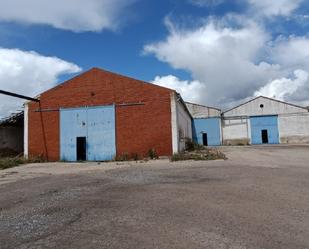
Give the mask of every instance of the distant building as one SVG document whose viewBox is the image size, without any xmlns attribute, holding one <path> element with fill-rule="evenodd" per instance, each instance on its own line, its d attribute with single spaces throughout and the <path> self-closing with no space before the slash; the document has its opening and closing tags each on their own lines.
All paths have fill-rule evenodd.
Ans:
<svg viewBox="0 0 309 249">
<path fill-rule="evenodd" d="M 309 113 L 307 108 L 269 98 L 261 96 L 247 102 L 222 113 L 222 122 L 223 144 L 227 145 L 234 144 L 268 144 L 291 143 L 309 143 Z"/>
<path fill-rule="evenodd" d="M 219 109 L 183 101 L 181 97 L 175 90 L 162 87 L 99 69 L 94 68 L 43 93 L 38 96 L 39 102 L 30 101 L 25 104 L 24 112 L 16 114 L 0 122 L 0 149 L 7 148 L 20 152 L 24 151 L 24 156 L 41 156 L 51 161 L 63 160 L 68 161 L 86 160 L 91 161 L 102 161 L 111 160 L 116 157 L 130 158 L 145 157 L 151 149 L 159 156 L 170 156 L 185 149 L 185 140 L 192 139 L 204 146 L 293 143 L 298 144 L 309 143 L 309 108 L 296 105 L 261 96 L 233 108 L 224 112 Z"/>
<path fill-rule="evenodd" d="M 309 109 L 304 107 L 261 96 L 233 108 L 222 113 L 219 109 L 190 103 L 186 104 L 193 118 L 193 125 L 192 127 L 194 140 L 200 144 L 212 146 L 221 145 L 271 144 L 288 143 L 293 143 L 298 144 L 309 143 Z"/>
<path fill-rule="evenodd" d="M 221 127 L 221 110 L 216 108 L 186 102 L 187 107 L 189 110 L 193 118 L 192 133 L 193 139 L 198 143 L 202 145 L 209 146 L 216 146 L 221 145 L 222 138 Z"/>
</svg>

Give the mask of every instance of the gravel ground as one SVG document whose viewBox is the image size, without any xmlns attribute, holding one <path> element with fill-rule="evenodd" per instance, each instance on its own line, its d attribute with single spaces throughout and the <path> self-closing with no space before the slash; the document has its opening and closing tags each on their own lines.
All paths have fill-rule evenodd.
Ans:
<svg viewBox="0 0 309 249">
<path fill-rule="evenodd" d="M 178 248 L 243 249 L 247 248 L 284 249 L 309 249 L 309 146 L 262 146 L 260 147 L 222 147 L 229 160 L 224 161 L 184 162 L 171 163 L 166 160 L 143 163 L 66 164 L 61 163 L 28 165 L 0 171 L 0 248 Z"/>
</svg>

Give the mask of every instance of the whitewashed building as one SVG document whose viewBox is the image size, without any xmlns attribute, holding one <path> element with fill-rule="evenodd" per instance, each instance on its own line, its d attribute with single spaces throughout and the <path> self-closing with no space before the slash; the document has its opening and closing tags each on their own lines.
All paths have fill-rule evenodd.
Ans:
<svg viewBox="0 0 309 249">
<path fill-rule="evenodd" d="M 309 143 L 309 113 L 307 108 L 288 103 L 261 96 L 247 102 L 222 113 L 222 124 L 223 144 L 226 145 L 249 144 L 267 144 L 290 143 Z"/>
<path fill-rule="evenodd" d="M 192 137 L 199 144 L 212 146 L 225 145 L 238 145 L 261 144 L 277 144 L 281 143 L 300 144 L 309 143 L 309 110 L 308 108 L 266 97 L 260 96 L 224 112 L 216 108 L 189 103 L 185 103 L 193 119 L 192 126 Z"/>
</svg>

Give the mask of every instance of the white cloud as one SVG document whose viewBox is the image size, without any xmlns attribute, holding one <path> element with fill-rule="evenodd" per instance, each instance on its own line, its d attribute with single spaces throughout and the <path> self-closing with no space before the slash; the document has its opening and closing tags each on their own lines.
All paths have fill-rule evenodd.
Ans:
<svg viewBox="0 0 309 249">
<path fill-rule="evenodd" d="M 253 95 L 257 91 L 269 84 L 263 91 L 267 96 L 274 94 L 280 98 L 285 98 L 290 101 L 300 102 L 309 97 L 309 83 L 304 81 L 304 76 L 301 72 L 309 72 L 309 38 L 303 37 L 281 37 L 275 40 L 261 27 L 253 22 L 248 21 L 241 25 L 229 26 L 229 22 L 223 19 L 219 20 L 212 19 L 197 29 L 178 29 L 168 21 L 169 34 L 166 39 L 160 42 L 149 44 L 144 47 L 144 53 L 155 55 L 157 59 L 167 63 L 176 69 L 182 69 L 191 73 L 193 80 L 199 82 L 199 87 L 187 88 L 184 94 L 184 98 L 189 97 L 198 99 L 200 104 L 209 104 L 224 107 Z M 173 81 L 177 90 L 177 83 L 182 89 L 186 84 L 176 82 L 183 82 L 178 79 Z M 285 88 L 290 90 L 295 88 L 294 94 L 286 94 Z"/>
<path fill-rule="evenodd" d="M 309 91 L 309 72 L 301 70 L 295 70 L 293 78 L 282 78 L 274 80 L 270 82 L 255 92 L 254 96 L 259 96 L 261 95 L 282 100 L 297 100 L 301 102 L 307 101 L 309 103 L 308 95 Z"/>
<path fill-rule="evenodd" d="M 17 93 L 28 96 L 34 96 L 56 85 L 59 76 L 66 74 L 76 73 L 82 70 L 78 66 L 55 57 L 47 57 L 34 52 L 23 51 L 16 49 L 10 49 L 0 48 L 0 89 Z M 24 100 L 19 99 L 2 95 L 0 95 L 0 118 L 6 117 L 11 113 L 17 110 L 21 110 Z"/>
<path fill-rule="evenodd" d="M 0 21 L 10 21 L 28 24 L 37 24 L 50 25 L 56 28 L 75 31 L 79 32 L 84 31 L 100 31 L 104 29 L 108 29 L 115 30 L 122 20 L 127 17 L 128 13 L 124 12 L 135 0 L 66 0 L 65 1 L 59 0 L 29 0 L 25 1 L 15 0 L 0 0 Z"/>
<path fill-rule="evenodd" d="M 260 15 L 261 15 L 269 17 L 274 16 L 287 16 L 291 15 L 292 12 L 297 9 L 302 1 L 303 0 L 247 0 L 250 5 L 251 5 L 252 9 L 252 11 L 256 12 Z"/>
<path fill-rule="evenodd" d="M 203 94 L 206 90 L 206 86 L 202 83 L 198 81 L 189 81 L 181 80 L 178 78 L 172 75 L 167 75 L 169 76 L 162 76 L 164 77 L 157 76 L 152 83 L 172 89 L 174 89 L 187 101 L 194 102 L 198 103 L 202 101 L 204 97 Z"/>
<path fill-rule="evenodd" d="M 309 67 L 309 37 L 299 37 L 291 36 L 287 38 L 281 37 L 274 42 L 271 54 L 274 63 L 279 63 L 285 67 L 290 67 L 308 69 Z"/>
<path fill-rule="evenodd" d="M 198 29 L 192 30 L 179 30 L 173 26 L 170 26 L 170 33 L 166 40 L 161 42 L 144 46 L 144 53 L 153 54 L 160 60 L 166 62 L 177 69 L 184 69 L 191 72 L 193 79 L 204 83 L 207 90 L 204 94 L 205 101 L 215 104 L 226 102 L 245 97 L 253 94 L 253 90 L 260 86 L 271 77 L 277 77 L 280 73 L 277 65 L 272 65 L 265 62 L 255 63 L 256 58 L 264 48 L 264 44 L 268 41 L 269 37 L 265 31 L 253 23 L 249 23 L 245 26 L 240 28 L 233 28 L 225 27 L 221 22 L 210 21 Z"/>
</svg>

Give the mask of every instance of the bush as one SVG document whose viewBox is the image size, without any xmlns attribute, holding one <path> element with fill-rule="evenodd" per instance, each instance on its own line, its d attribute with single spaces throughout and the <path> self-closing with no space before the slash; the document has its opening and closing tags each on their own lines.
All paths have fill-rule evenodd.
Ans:
<svg viewBox="0 0 309 249">
<path fill-rule="evenodd" d="M 186 151 L 188 151 L 203 150 L 205 147 L 204 146 L 197 143 L 191 139 L 189 139 L 187 138 L 185 143 L 185 147 Z"/>
<path fill-rule="evenodd" d="M 148 153 L 148 157 L 151 159 L 158 159 L 158 155 L 155 149 L 153 149 L 153 148 L 149 150 Z"/>
</svg>

